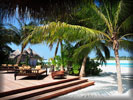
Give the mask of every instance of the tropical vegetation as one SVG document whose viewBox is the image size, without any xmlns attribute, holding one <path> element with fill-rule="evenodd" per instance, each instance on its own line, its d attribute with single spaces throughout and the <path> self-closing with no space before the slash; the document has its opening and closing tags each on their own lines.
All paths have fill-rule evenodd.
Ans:
<svg viewBox="0 0 133 100">
<path fill-rule="evenodd" d="M 20 36 L 12 31 L 12 30 L 6 28 L 7 25 L 1 24 L 0 25 L 0 64 L 5 63 L 9 62 L 8 61 L 8 58 L 9 54 L 13 51 L 11 47 L 10 49 L 10 46 L 7 44 L 12 43 L 19 44 L 19 42 Z"/>
<path fill-rule="evenodd" d="M 68 41 L 72 41 L 70 37 L 73 33 L 77 34 L 74 36 L 79 36 L 79 34 L 81 39 L 84 35 L 85 36 L 89 38 L 90 40 L 94 38 L 96 39 L 96 37 L 98 42 L 100 40 L 107 44 L 107 46 L 112 47 L 112 48 L 114 51 L 116 63 L 117 72 L 118 88 L 119 93 L 122 93 L 123 89 L 122 88 L 122 84 L 120 67 L 119 54 L 118 50 L 120 49 L 118 48 L 122 48 L 126 50 L 130 51 L 132 46 L 132 41 L 131 39 L 133 34 L 132 31 L 133 27 L 132 29 L 133 24 L 132 21 L 133 16 L 131 12 L 130 14 L 130 9 L 129 9 L 131 6 L 132 5 L 127 2 L 122 0 L 114 2 L 117 4 L 113 5 L 109 2 L 101 2 L 101 5 L 97 5 L 94 3 L 93 2 L 90 6 L 95 13 L 99 18 L 97 21 L 97 22 L 101 21 L 105 24 L 101 24 L 101 27 L 91 28 L 81 26 L 77 25 L 72 25 L 64 23 L 58 22 L 57 23 L 55 22 L 50 23 L 47 25 L 40 27 L 41 30 L 45 30 L 44 33 L 46 34 L 47 31 L 53 33 L 61 33 L 68 34 L 66 35 L 70 38 L 65 38 L 70 40 Z M 79 51 L 82 51 L 82 53 L 85 49 L 92 46 L 92 44 L 89 44 L 84 47 L 84 48 Z M 84 72 L 84 67 L 82 68 L 81 66 L 81 72 Z M 80 37 L 76 37 L 77 40 Z M 128 9 L 128 13 L 127 11 Z M 53 28 L 54 26 L 54 30 Z M 83 36 L 81 36 L 82 34 Z M 74 38 L 73 40 L 75 40 Z M 70 36 L 69 35 L 70 33 Z M 84 61 L 85 63 L 85 60 Z"/>
</svg>

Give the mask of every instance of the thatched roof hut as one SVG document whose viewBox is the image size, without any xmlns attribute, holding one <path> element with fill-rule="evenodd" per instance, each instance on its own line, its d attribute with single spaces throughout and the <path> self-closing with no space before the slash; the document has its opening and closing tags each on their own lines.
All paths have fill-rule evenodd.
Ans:
<svg viewBox="0 0 133 100">
<path fill-rule="evenodd" d="M 31 58 L 31 57 L 39 59 L 41 59 L 41 57 L 35 52 L 30 48 L 28 48 L 28 49 L 23 51 L 22 56 L 27 56 Z M 20 54 L 21 53 L 18 49 L 9 55 L 9 59 L 13 59 L 17 58 Z"/>
<path fill-rule="evenodd" d="M 36 64 L 38 59 L 41 59 L 41 57 L 35 52 L 30 48 L 28 48 L 28 49 L 23 51 L 21 59 L 21 62 L 26 62 L 27 61 L 27 57 L 29 61 L 28 61 L 30 65 L 37 65 Z M 17 50 L 15 51 L 9 55 L 9 59 L 15 62 L 16 62 L 16 61 L 20 54 L 20 52 L 21 51 Z M 32 63 L 33 63 L 34 64 L 32 64 Z"/>
</svg>

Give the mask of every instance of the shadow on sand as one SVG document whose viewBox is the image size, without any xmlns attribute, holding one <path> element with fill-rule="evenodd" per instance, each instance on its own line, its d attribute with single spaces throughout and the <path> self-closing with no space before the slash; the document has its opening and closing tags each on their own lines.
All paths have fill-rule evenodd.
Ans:
<svg viewBox="0 0 133 100">
<path fill-rule="evenodd" d="M 36 78 L 38 77 L 32 76 L 26 76 L 23 78 L 22 78 L 18 80 L 42 80 L 48 76 L 46 75 L 41 75 L 37 78 L 39 79 Z"/>
</svg>

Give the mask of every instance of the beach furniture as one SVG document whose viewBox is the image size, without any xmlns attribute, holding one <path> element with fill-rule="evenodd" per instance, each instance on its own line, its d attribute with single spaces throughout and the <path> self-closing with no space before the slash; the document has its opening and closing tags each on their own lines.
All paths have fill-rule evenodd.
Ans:
<svg viewBox="0 0 133 100">
<path fill-rule="evenodd" d="M 18 64 L 13 64 L 15 65 L 11 64 L 2 64 L 0 68 L 0 70 L 4 71 L 8 71 L 6 72 L 11 71 L 16 71 L 14 70 L 18 69 Z"/>
<path fill-rule="evenodd" d="M 46 70 L 42 70 L 41 67 L 42 66 L 36 66 L 36 68 L 34 68 L 34 69 L 29 66 L 22 66 L 21 68 L 20 66 L 18 70 L 15 70 L 15 72 L 14 77 L 16 81 L 16 77 L 19 76 L 34 76 L 38 79 L 40 75 L 43 75 L 41 74 L 46 73 L 47 76 L 47 68 Z"/>
<path fill-rule="evenodd" d="M 65 74 L 65 72 L 63 71 L 55 71 L 51 73 L 52 78 L 54 79 L 55 77 L 59 77 L 64 78 Z"/>
</svg>

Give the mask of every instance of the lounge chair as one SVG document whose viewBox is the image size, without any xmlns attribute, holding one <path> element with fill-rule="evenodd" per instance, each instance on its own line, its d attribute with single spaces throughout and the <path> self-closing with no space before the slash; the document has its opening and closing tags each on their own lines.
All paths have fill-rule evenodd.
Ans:
<svg viewBox="0 0 133 100">
<path fill-rule="evenodd" d="M 14 70 L 18 69 L 18 64 L 13 64 L 15 65 L 11 64 L 2 64 L 2 67 L 1 65 L 0 70 L 5 71 L 16 71 Z"/>
<path fill-rule="evenodd" d="M 42 67 L 38 66 L 37 65 L 35 69 L 33 69 L 28 66 L 27 67 L 25 66 L 23 67 L 19 67 L 19 69 L 17 70 L 15 70 L 15 74 L 14 75 L 16 81 L 16 76 L 34 76 L 38 79 L 40 75 L 43 75 L 41 74 L 46 73 L 47 76 L 47 68 L 46 70 L 38 69 Z"/>
<path fill-rule="evenodd" d="M 55 71 L 51 73 L 51 75 L 53 79 L 58 76 L 59 77 L 64 78 L 65 74 L 64 71 Z"/>
</svg>

